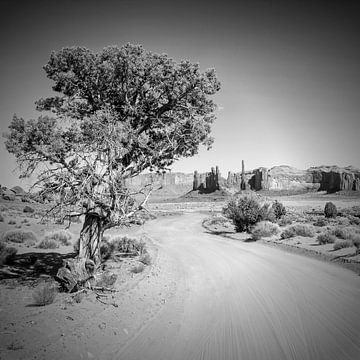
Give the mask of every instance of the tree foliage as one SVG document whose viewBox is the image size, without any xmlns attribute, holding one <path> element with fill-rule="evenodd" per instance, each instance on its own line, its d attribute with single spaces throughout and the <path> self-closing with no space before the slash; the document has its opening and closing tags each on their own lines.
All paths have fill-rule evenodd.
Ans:
<svg viewBox="0 0 360 360">
<path fill-rule="evenodd" d="M 201 73 L 199 65 L 186 61 L 176 62 L 167 55 L 147 52 L 140 46 L 128 44 L 120 48 L 112 46 L 95 53 L 83 47 L 72 47 L 53 52 L 44 68 L 48 78 L 55 82 L 52 88 L 56 95 L 36 101 L 37 109 L 46 113 L 35 120 L 25 120 L 14 115 L 7 136 L 6 146 L 9 152 L 14 154 L 21 166 L 22 176 L 28 176 L 36 172 L 39 178 L 35 185 L 40 186 L 43 195 L 56 193 L 57 203 L 52 210 L 53 213 L 76 207 L 79 213 L 94 214 L 100 218 L 104 229 L 128 222 L 143 205 L 135 201 L 135 195 L 125 185 L 125 180 L 135 176 L 147 169 L 157 172 L 165 171 L 176 159 L 196 155 L 200 144 L 210 148 L 212 141 L 210 135 L 211 125 L 215 118 L 216 104 L 210 99 L 221 87 L 213 69 Z M 143 191 L 143 201 L 147 194 Z M 87 207 L 82 207 L 85 200 Z"/>
</svg>

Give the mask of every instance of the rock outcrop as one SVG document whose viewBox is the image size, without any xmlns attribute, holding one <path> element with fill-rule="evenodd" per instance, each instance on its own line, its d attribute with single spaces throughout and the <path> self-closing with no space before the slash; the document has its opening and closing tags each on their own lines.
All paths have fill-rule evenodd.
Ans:
<svg viewBox="0 0 360 360">
<path fill-rule="evenodd" d="M 345 191 L 360 191 L 360 170 L 351 166 L 343 168 L 336 166 L 322 166 L 320 167 L 313 167 L 308 170 L 312 175 L 314 182 L 318 182 L 320 185 L 319 191 L 320 190 L 326 191 L 330 193 L 344 190 Z"/>
<path fill-rule="evenodd" d="M 221 177 L 220 172 L 218 166 L 215 167 L 217 168 L 211 168 L 211 172 L 210 172 L 203 174 L 199 174 L 197 170 L 194 171 L 193 187 L 193 191 L 199 190 L 200 191 L 209 192 L 213 192 L 217 190 L 220 190 L 220 179 Z"/>
</svg>

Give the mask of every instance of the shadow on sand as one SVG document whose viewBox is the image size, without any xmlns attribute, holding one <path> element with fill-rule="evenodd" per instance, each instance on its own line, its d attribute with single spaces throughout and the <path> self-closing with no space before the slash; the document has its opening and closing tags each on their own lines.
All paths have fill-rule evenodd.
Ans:
<svg viewBox="0 0 360 360">
<path fill-rule="evenodd" d="M 27 253 L 16 255 L 11 263 L 4 267 L 0 268 L 0 280 L 11 279 L 17 279 L 23 282 L 33 282 L 41 278 L 48 277 L 54 277 L 57 273 L 58 269 L 63 266 L 63 260 L 76 257 L 76 253 L 72 252 L 67 254 L 62 254 L 54 252 L 48 253 L 29 252 Z"/>
</svg>

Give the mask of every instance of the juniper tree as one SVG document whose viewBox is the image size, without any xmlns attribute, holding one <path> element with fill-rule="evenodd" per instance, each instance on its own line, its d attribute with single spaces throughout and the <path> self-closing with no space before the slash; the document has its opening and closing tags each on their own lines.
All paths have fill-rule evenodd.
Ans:
<svg viewBox="0 0 360 360">
<path fill-rule="evenodd" d="M 195 155 L 200 145 L 210 147 L 212 143 L 210 132 L 215 116 L 216 105 L 211 98 L 221 87 L 213 68 L 201 73 L 199 65 L 186 61 L 176 62 L 167 55 L 147 52 L 139 45 L 128 44 L 122 47 L 110 46 L 97 53 L 83 47 L 69 47 L 52 53 L 48 62 L 44 67 L 47 77 L 53 81 L 54 96 L 41 99 L 36 102 L 37 109 L 45 114 L 34 120 L 25 120 L 14 115 L 7 134 L 6 146 L 8 151 L 16 156 L 23 177 L 37 174 L 36 186 L 40 186 L 43 195 L 56 194 L 56 203 L 49 213 L 66 215 L 76 209 L 76 215 L 84 215 L 84 222 L 80 237 L 79 259 L 91 260 L 96 266 L 101 261 L 99 249 L 103 232 L 111 227 L 129 224 L 144 206 L 149 194 L 146 188 L 139 190 L 139 195 L 127 188 L 125 180 L 136 176 L 146 170 L 158 172 L 166 170 L 176 159 Z"/>
</svg>

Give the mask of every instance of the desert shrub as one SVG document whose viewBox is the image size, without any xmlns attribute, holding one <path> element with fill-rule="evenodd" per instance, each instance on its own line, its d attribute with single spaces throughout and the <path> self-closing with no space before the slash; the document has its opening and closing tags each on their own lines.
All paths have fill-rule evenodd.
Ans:
<svg viewBox="0 0 360 360">
<path fill-rule="evenodd" d="M 26 224 L 30 222 L 29 221 L 27 218 L 24 218 L 21 222 L 22 224 Z"/>
<path fill-rule="evenodd" d="M 53 239 L 45 238 L 44 239 L 40 241 L 40 242 L 37 246 L 37 248 L 46 249 L 54 249 L 59 247 L 59 243 Z"/>
<path fill-rule="evenodd" d="M 321 245 L 323 245 L 329 243 L 335 243 L 336 239 L 336 237 L 332 234 L 328 232 L 320 234 L 317 237 L 317 242 Z"/>
<path fill-rule="evenodd" d="M 286 215 L 286 209 L 284 205 L 276 200 L 275 201 L 272 205 L 272 206 L 274 213 L 276 219 L 279 219 Z"/>
<path fill-rule="evenodd" d="M 275 214 L 271 204 L 269 203 L 265 203 L 263 204 L 262 205 L 260 209 L 259 220 L 260 221 L 266 221 L 275 222 L 276 220 Z"/>
<path fill-rule="evenodd" d="M 114 246 L 114 251 L 119 251 L 117 252 L 125 253 L 131 255 L 140 255 L 144 252 L 145 248 L 145 242 L 141 240 L 135 239 L 137 238 L 132 238 L 125 236 L 117 236 L 112 239 L 112 243 Z"/>
<path fill-rule="evenodd" d="M 105 238 L 103 238 L 103 240 L 101 243 L 100 247 L 100 251 L 101 259 L 104 261 L 110 258 L 115 248 L 115 244 L 110 242 Z"/>
<path fill-rule="evenodd" d="M 335 205 L 331 202 L 327 202 L 325 205 L 324 212 L 325 217 L 328 218 L 336 218 L 337 214 L 337 209 Z"/>
<path fill-rule="evenodd" d="M 9 230 L 4 233 L 2 237 L 3 241 L 17 243 L 22 243 L 26 242 L 35 244 L 37 240 L 36 236 L 32 231 L 16 230 Z"/>
<path fill-rule="evenodd" d="M 8 224 L 11 225 L 15 225 L 16 223 L 16 221 L 12 219 L 10 220 L 9 220 Z"/>
<path fill-rule="evenodd" d="M 279 225 L 268 221 L 261 221 L 256 224 L 251 230 L 252 238 L 254 240 L 258 240 L 263 237 L 270 237 L 270 236 L 278 234 L 280 232 L 280 228 Z"/>
<path fill-rule="evenodd" d="M 54 302 L 57 292 L 57 291 L 56 287 L 52 284 L 48 282 L 45 283 L 40 285 L 34 290 L 33 295 L 34 305 L 41 306 L 49 305 L 50 304 Z"/>
<path fill-rule="evenodd" d="M 144 271 L 145 267 L 143 263 L 140 262 L 139 264 L 135 265 L 131 268 L 131 272 L 134 273 L 139 273 L 143 271 Z"/>
<path fill-rule="evenodd" d="M 5 219 L 4 218 L 2 214 L 0 214 L 0 222 L 4 222 Z"/>
<path fill-rule="evenodd" d="M 8 247 L 2 242 L 0 242 L 0 266 L 7 264 L 11 264 L 17 252 L 17 249 L 13 247 Z"/>
<path fill-rule="evenodd" d="M 54 231 L 49 233 L 45 235 L 45 239 L 49 240 L 53 240 L 66 246 L 71 245 L 71 240 L 73 235 L 68 231 L 67 230 L 59 229 L 61 230 Z"/>
<path fill-rule="evenodd" d="M 293 221 L 292 217 L 288 215 L 285 215 L 279 219 L 278 220 L 277 222 L 279 226 L 283 227 L 284 226 L 290 225 L 294 222 Z"/>
<path fill-rule="evenodd" d="M 333 250 L 338 250 L 344 248 L 352 247 L 353 245 L 353 241 L 349 240 L 336 240 L 333 247 L 335 249 Z"/>
<path fill-rule="evenodd" d="M 229 223 L 229 219 L 225 218 L 227 217 L 216 215 L 218 216 L 213 216 L 205 219 L 204 222 L 209 226 L 225 226 Z"/>
<path fill-rule="evenodd" d="M 145 265 L 150 265 L 151 263 L 151 258 L 149 253 L 145 250 L 141 256 L 140 255 L 139 261 Z"/>
<path fill-rule="evenodd" d="M 360 218 L 360 206 L 356 205 L 349 208 L 342 209 L 342 213 L 348 215 Z"/>
<path fill-rule="evenodd" d="M 23 210 L 24 213 L 33 213 L 36 211 L 30 206 L 26 205 Z"/>
<path fill-rule="evenodd" d="M 360 218 L 357 217 L 352 215 L 347 215 L 348 220 L 349 218 L 350 225 L 360 225 Z"/>
<path fill-rule="evenodd" d="M 286 229 L 281 233 L 281 239 L 285 239 L 297 236 L 308 237 L 313 237 L 314 235 L 314 230 L 311 226 L 304 224 L 294 224 L 296 225 L 292 225 Z"/>
<path fill-rule="evenodd" d="M 117 275 L 109 271 L 104 271 L 106 272 L 102 272 L 98 278 L 96 280 L 95 285 L 101 287 L 106 287 L 104 288 L 112 287 L 115 283 L 117 279 Z"/>
<path fill-rule="evenodd" d="M 329 223 L 328 222 L 325 218 L 321 218 L 321 217 L 317 219 L 313 224 L 314 226 L 321 227 L 325 226 Z"/>
<path fill-rule="evenodd" d="M 226 205 L 223 209 L 223 214 L 228 218 L 233 221 L 233 223 L 237 232 L 241 232 L 245 231 L 250 232 L 251 227 L 261 220 L 266 220 L 270 219 L 273 212 L 269 204 L 262 204 L 257 196 L 245 194 L 237 197 L 233 197 Z"/>
<path fill-rule="evenodd" d="M 336 236 L 337 238 L 345 240 L 350 239 L 355 235 L 355 233 L 353 229 L 349 228 L 335 228 L 332 232 L 332 234 Z"/>
<path fill-rule="evenodd" d="M 352 238 L 352 242 L 355 247 L 357 248 L 357 252 L 359 252 L 360 250 L 360 236 L 359 234 L 355 234 Z"/>
</svg>

